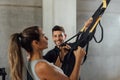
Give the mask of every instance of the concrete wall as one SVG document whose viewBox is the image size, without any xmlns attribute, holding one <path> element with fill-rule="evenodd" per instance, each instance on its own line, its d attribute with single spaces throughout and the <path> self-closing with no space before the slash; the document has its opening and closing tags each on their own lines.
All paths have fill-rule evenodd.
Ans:
<svg viewBox="0 0 120 80">
<path fill-rule="evenodd" d="M 119 5 L 120 1 L 118 0 L 111 0 L 111 1 L 107 9 L 102 18 L 101 22 L 104 28 L 104 38 L 102 42 L 103 43 L 97 44 L 92 40 L 90 43 L 87 61 L 83 65 L 81 69 L 81 80 L 120 80 L 120 58 L 119 49 L 120 45 L 119 43 L 120 39 L 119 35 L 120 25 L 120 18 L 119 20 L 120 14 Z M 25 28 L 25 27 L 33 25 L 37 25 L 42 26 L 42 1 L 40 0 L 28 0 L 30 1 L 24 0 L 0 0 L 0 68 L 3 67 L 5 67 L 8 74 L 6 78 L 9 80 L 8 78 L 9 74 L 8 72 L 9 70 L 7 52 L 9 36 L 13 33 L 15 32 L 19 32 Z M 77 31 L 81 29 L 82 27 L 84 22 L 93 14 L 100 4 L 102 0 L 77 0 Z M 98 27 L 96 34 L 97 32 L 96 36 L 100 37 L 100 31 Z M 2 80 L 1 77 L 0 75 L 0 80 Z"/>
<path fill-rule="evenodd" d="M 26 0 L 0 0 L 0 68 L 5 67 L 7 72 L 8 72 L 9 68 L 8 63 L 8 56 L 7 51 L 8 47 L 8 43 L 10 35 L 15 32 L 19 32 L 23 30 L 26 27 L 34 25 L 42 26 L 42 0 L 28 0 L 30 1 Z M 8 78 L 9 74 L 9 72 L 7 76 L 6 78 Z M 0 80 L 2 80 L 1 76 L 0 75 Z"/>
<path fill-rule="evenodd" d="M 111 1 L 101 20 L 102 26 L 103 24 L 104 32 L 104 38 L 102 42 L 103 43 L 96 44 L 93 39 L 90 43 L 88 54 L 88 57 L 85 63 L 86 64 L 83 64 L 81 71 L 81 80 L 120 80 L 120 42 L 119 44 L 120 38 L 119 34 L 120 28 L 120 10 L 118 9 L 120 6 L 119 4 L 120 2 L 119 0 L 111 0 Z M 81 29 L 84 22 L 92 15 L 101 3 L 102 0 L 77 0 L 77 30 Z M 100 35 L 101 33 L 100 28 L 97 28 L 96 33 L 97 38 L 98 40 L 100 39 Z"/>
</svg>

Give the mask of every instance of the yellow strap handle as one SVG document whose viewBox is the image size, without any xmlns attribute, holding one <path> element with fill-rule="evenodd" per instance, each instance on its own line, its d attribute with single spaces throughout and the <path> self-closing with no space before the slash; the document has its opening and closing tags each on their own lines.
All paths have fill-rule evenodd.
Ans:
<svg viewBox="0 0 120 80">
<path fill-rule="evenodd" d="M 93 21 L 93 18 L 91 16 L 85 23 L 83 27 L 80 31 L 81 32 L 86 31 L 86 30 L 90 25 Z"/>
<path fill-rule="evenodd" d="M 98 23 L 101 19 L 101 17 L 100 15 L 96 22 L 92 28 L 89 33 L 93 32 L 93 31 L 96 27 Z"/>
<path fill-rule="evenodd" d="M 82 32 L 86 30 L 86 26 L 84 25 L 82 29 L 79 31 Z"/>
<path fill-rule="evenodd" d="M 106 8 L 107 6 L 106 0 L 101 1 L 103 2 L 103 8 Z"/>
</svg>

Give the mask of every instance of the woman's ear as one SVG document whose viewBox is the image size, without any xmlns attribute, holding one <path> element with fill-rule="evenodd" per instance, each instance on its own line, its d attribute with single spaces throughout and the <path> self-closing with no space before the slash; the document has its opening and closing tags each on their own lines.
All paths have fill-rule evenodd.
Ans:
<svg viewBox="0 0 120 80">
<path fill-rule="evenodd" d="M 33 46 L 38 46 L 39 44 L 40 43 L 36 40 L 33 40 L 32 43 Z"/>
</svg>

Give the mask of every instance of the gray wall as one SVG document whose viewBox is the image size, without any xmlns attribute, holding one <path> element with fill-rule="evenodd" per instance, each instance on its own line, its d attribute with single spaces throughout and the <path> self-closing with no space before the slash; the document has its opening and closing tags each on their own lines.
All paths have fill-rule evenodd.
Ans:
<svg viewBox="0 0 120 80">
<path fill-rule="evenodd" d="M 117 8 L 120 7 L 120 0 L 111 0 L 111 1 L 101 20 L 102 26 L 103 24 L 104 32 L 104 38 L 102 42 L 103 43 L 96 44 L 93 39 L 90 43 L 88 54 L 88 57 L 86 61 L 83 65 L 81 69 L 81 80 L 120 80 L 120 42 L 119 44 L 120 38 L 120 19 L 120 10 Z M 87 20 L 95 11 L 101 3 L 102 0 L 77 0 L 77 30 L 81 29 L 85 20 Z M 99 41 L 100 38 L 100 30 L 98 27 L 96 31 L 96 35 Z"/>
<path fill-rule="evenodd" d="M 19 32 L 23 30 L 26 27 L 34 25 L 42 26 L 42 0 L 0 0 L 0 68 L 5 67 L 7 72 L 8 72 L 9 68 L 8 63 L 8 56 L 7 54 L 8 42 L 10 35 L 15 32 Z M 9 72 L 7 76 L 6 78 L 8 78 L 9 74 Z M 1 76 L 0 75 L 0 80 L 2 80 Z"/>
<path fill-rule="evenodd" d="M 119 35 L 120 25 L 120 18 L 119 20 L 120 13 L 119 9 L 118 9 L 120 1 L 118 0 L 111 0 L 111 1 L 107 9 L 102 18 L 101 22 L 104 28 L 104 38 L 102 42 L 103 43 L 97 44 L 92 40 L 90 43 L 87 60 L 81 69 L 81 79 L 84 80 L 120 80 L 120 58 L 119 49 L 120 45 L 119 43 L 120 39 Z M 41 26 L 42 24 L 42 1 L 40 0 L 0 0 L 0 43 L 0 68 L 3 67 L 5 67 L 8 74 L 7 77 L 7 79 L 9 75 L 8 71 L 9 71 L 7 52 L 9 36 L 13 33 L 15 32 L 19 32 L 25 28 L 25 27 L 33 25 L 37 25 Z M 83 25 L 83 24 L 94 12 L 98 7 L 100 4 L 102 0 L 77 0 L 77 30 L 81 29 Z M 97 35 L 99 40 L 99 29 L 98 27 L 96 34 L 97 32 L 96 37 Z M 2 80 L 1 78 L 0 76 L 0 80 Z"/>
</svg>

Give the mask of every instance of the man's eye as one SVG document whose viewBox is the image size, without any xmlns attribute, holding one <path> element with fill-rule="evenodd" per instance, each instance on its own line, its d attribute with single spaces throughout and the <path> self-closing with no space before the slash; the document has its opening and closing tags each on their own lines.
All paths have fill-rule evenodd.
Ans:
<svg viewBox="0 0 120 80">
<path fill-rule="evenodd" d="M 61 37 L 62 37 L 62 35 L 58 35 Z"/>
<path fill-rule="evenodd" d="M 55 34 L 54 37 L 57 37 Z"/>
</svg>

